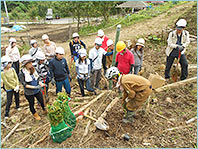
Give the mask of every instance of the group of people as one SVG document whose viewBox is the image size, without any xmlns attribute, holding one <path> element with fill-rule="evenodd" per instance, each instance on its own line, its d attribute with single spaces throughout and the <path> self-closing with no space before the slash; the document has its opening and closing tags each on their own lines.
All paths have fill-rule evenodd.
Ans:
<svg viewBox="0 0 198 149">
<path fill-rule="evenodd" d="M 89 56 L 86 48 L 86 44 L 80 39 L 78 33 L 73 33 L 72 38 L 69 44 L 72 60 L 75 62 L 77 79 L 82 96 L 85 96 L 84 85 L 87 90 L 96 94 L 96 89 L 101 90 L 99 84 L 102 74 L 102 67 L 104 70 L 105 77 L 112 80 L 117 83 L 116 86 L 121 88 L 123 92 L 123 97 L 122 101 L 123 105 L 127 110 L 127 115 L 123 122 L 131 122 L 134 115 L 134 111 L 138 109 L 146 100 L 152 91 L 152 86 L 148 80 L 138 75 L 138 73 L 142 68 L 144 52 L 145 40 L 142 38 L 138 39 L 134 48 L 129 50 L 123 41 L 118 41 L 115 48 L 117 52 L 116 57 L 116 63 L 115 67 L 111 67 L 112 63 L 114 48 L 114 42 L 105 35 L 102 29 L 100 29 L 94 43 L 94 47 L 89 52 Z M 41 119 L 34 107 L 34 98 L 38 99 L 38 103 L 42 108 L 45 114 L 46 112 L 43 96 L 48 96 L 49 81 L 52 85 L 56 85 L 56 93 L 61 92 L 63 86 L 69 97 L 71 93 L 71 88 L 70 83 L 72 80 L 66 58 L 64 58 L 65 52 L 64 48 L 55 46 L 57 45 L 49 39 L 48 35 L 44 34 L 42 38 L 44 45 L 42 50 L 38 45 L 36 40 L 31 40 L 29 54 L 23 55 L 22 58 L 16 45 L 16 39 L 10 37 L 9 45 L 6 49 L 5 54 L 1 59 L 2 65 L 2 70 L 1 74 L 4 86 L 3 87 L 7 93 L 7 100 L 5 116 L 6 120 L 8 117 L 13 95 L 15 96 L 16 109 L 20 110 L 19 99 L 19 81 L 23 85 L 25 97 L 29 103 L 30 110 L 36 120 L 40 120 Z M 189 43 L 189 33 L 184 30 L 186 24 L 184 19 L 180 19 L 177 23 L 176 31 L 170 32 L 168 40 L 168 47 L 166 51 L 167 57 L 167 61 L 165 73 L 165 77 L 166 79 L 170 78 L 169 73 L 172 64 L 178 53 L 181 53 L 180 61 L 182 68 L 181 80 L 185 79 L 188 75 L 187 70 L 187 62 L 184 53 L 186 48 Z M 21 64 L 21 70 L 20 67 L 20 62 Z"/>
</svg>

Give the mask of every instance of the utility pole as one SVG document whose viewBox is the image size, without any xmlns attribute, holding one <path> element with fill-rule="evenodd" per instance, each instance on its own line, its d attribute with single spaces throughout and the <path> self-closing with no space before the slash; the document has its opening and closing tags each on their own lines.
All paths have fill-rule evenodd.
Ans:
<svg viewBox="0 0 198 149">
<path fill-rule="evenodd" d="M 7 17 L 7 18 L 8 23 L 7 21 L 8 25 L 9 23 L 9 17 L 7 9 L 6 1 L 4 0 L 4 5 Z"/>
<path fill-rule="evenodd" d="M 115 66 L 116 62 L 116 60 L 115 62 L 117 52 L 116 49 L 116 45 L 119 40 L 120 32 L 121 28 L 121 24 L 119 24 L 118 26 L 117 24 L 116 33 L 116 37 L 114 45 L 113 55 L 112 66 Z M 112 80 L 110 80 L 109 83 L 109 89 L 112 89 Z"/>
</svg>

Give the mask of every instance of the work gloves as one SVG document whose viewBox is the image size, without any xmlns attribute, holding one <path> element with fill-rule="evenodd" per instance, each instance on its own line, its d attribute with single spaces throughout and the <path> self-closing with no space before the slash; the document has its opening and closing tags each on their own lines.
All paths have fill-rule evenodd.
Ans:
<svg viewBox="0 0 198 149">
<path fill-rule="evenodd" d="M 178 45 L 177 47 L 180 51 L 181 53 L 184 49 L 184 46 Z"/>
<path fill-rule="evenodd" d="M 19 86 L 17 85 L 14 89 L 14 90 L 17 94 L 19 91 Z"/>
</svg>

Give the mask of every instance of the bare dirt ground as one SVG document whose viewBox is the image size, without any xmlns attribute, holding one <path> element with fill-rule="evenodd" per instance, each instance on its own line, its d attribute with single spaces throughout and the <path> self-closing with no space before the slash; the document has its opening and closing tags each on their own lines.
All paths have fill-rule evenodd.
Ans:
<svg viewBox="0 0 198 149">
<path fill-rule="evenodd" d="M 162 148 L 186 147 L 191 148 L 197 148 L 197 125 L 196 120 L 189 124 L 184 123 L 197 115 L 197 82 L 176 88 L 159 93 L 153 93 L 149 102 L 145 103 L 143 107 L 137 111 L 134 124 L 125 124 L 121 122 L 124 112 L 119 101 L 111 111 L 110 110 L 105 118 L 111 128 L 106 132 L 96 129 L 92 122 L 87 136 L 80 142 L 86 126 L 88 122 L 88 119 L 84 118 L 78 121 L 77 125 L 72 134 L 72 136 L 60 144 L 54 143 L 49 135 L 50 126 L 48 118 L 43 114 L 41 109 L 37 106 L 37 110 L 42 119 L 40 122 L 35 121 L 29 110 L 27 103 L 22 91 L 20 99 L 22 111 L 19 112 L 14 109 L 14 103 L 12 106 L 10 113 L 11 117 L 9 120 L 8 125 L 11 127 L 7 129 L 2 126 L 1 129 L 1 140 L 7 135 L 16 124 L 26 118 L 28 119 L 18 127 L 21 128 L 25 128 L 30 127 L 30 129 L 16 132 L 6 141 L 2 147 L 9 148 L 25 148 L 29 147 L 46 135 L 48 136 L 41 142 L 34 146 L 38 148 L 98 148 L 147 148 L 151 147 Z M 189 3 L 172 8 L 168 11 L 172 13 L 167 13 L 151 19 L 144 22 L 140 22 L 132 26 L 121 29 L 121 40 L 135 40 L 137 36 L 142 36 L 146 37 L 151 34 L 161 35 L 162 30 L 168 26 L 172 26 L 180 15 L 177 14 L 181 12 L 183 13 L 192 7 L 193 2 L 189 2 Z M 143 74 L 144 77 L 148 78 L 149 74 L 156 72 L 163 76 L 164 70 L 159 68 L 159 65 L 165 64 L 165 52 L 166 45 L 159 45 L 148 41 L 145 48 L 144 65 L 145 72 Z M 89 108 L 93 111 L 93 117 L 98 118 L 112 100 L 119 96 L 118 92 L 114 91 L 111 95 L 107 93 Z M 72 100 L 69 104 L 73 112 L 77 110 L 80 106 L 96 97 L 94 94 L 88 99 L 80 99 L 80 91 L 75 79 L 74 78 L 71 84 L 72 88 Z M 197 60 L 197 43 L 195 42 L 190 44 L 186 53 L 189 64 L 196 64 Z M 96 35 L 86 37 L 82 37 L 82 40 L 87 44 L 89 48 L 93 47 L 94 40 Z M 49 95 L 51 104 L 55 99 L 55 87 L 50 85 Z M 70 55 L 68 46 L 68 42 L 64 43 L 55 42 L 60 46 L 66 47 L 66 59 L 71 59 L 67 56 Z M 105 31 L 106 35 L 114 39 L 115 35 L 115 31 Z M 189 71 L 189 78 L 197 75 L 197 70 L 191 69 Z M 131 137 L 129 141 L 124 141 L 121 135 L 127 133 Z M 4 119 L 5 107 L 2 107 L 1 119 Z M 75 72 L 74 67 L 70 65 L 73 76 L 75 76 Z M 102 78 L 101 83 L 101 87 L 104 87 L 105 82 Z M 166 101 L 167 96 L 171 98 L 171 101 Z M 98 96 L 102 91 L 97 90 Z M 36 31 L 40 34 L 43 32 L 38 30 Z M 23 90 L 21 85 L 20 89 Z M 33 132 L 38 129 L 38 131 Z"/>
</svg>

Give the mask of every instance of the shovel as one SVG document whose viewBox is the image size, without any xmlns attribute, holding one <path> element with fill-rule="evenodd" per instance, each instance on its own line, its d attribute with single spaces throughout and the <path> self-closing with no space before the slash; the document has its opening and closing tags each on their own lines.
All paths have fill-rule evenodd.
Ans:
<svg viewBox="0 0 198 149">
<path fill-rule="evenodd" d="M 179 60 L 180 62 L 181 53 L 179 50 L 179 55 L 177 61 L 176 67 L 174 69 L 172 76 L 172 80 L 175 82 L 177 82 L 178 77 L 180 72 L 178 68 Z"/>
<path fill-rule="evenodd" d="M 80 112 L 77 114 L 82 115 L 96 122 L 94 124 L 98 129 L 102 130 L 106 130 L 105 131 L 109 129 L 109 126 L 107 122 L 101 117 L 98 118 L 98 120 L 90 116 L 83 113 L 84 112 Z"/>
</svg>

